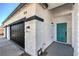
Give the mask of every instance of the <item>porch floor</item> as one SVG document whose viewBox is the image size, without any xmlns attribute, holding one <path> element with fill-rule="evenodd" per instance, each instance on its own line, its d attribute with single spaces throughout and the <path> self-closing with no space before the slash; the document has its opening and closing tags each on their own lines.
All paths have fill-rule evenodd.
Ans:
<svg viewBox="0 0 79 59">
<path fill-rule="evenodd" d="M 46 56 L 73 56 L 73 51 L 74 49 L 69 45 L 64 44 L 55 42 L 53 42 L 46 50 L 47 53 Z"/>
</svg>

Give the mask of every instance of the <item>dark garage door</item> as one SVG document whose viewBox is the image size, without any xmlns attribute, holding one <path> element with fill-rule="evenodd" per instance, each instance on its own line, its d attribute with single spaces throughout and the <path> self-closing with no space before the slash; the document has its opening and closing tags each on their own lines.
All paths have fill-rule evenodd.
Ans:
<svg viewBox="0 0 79 59">
<path fill-rule="evenodd" d="M 11 40 L 12 40 L 19 45 L 24 48 L 24 23 L 22 22 L 23 23 L 16 24 L 11 26 Z"/>
</svg>

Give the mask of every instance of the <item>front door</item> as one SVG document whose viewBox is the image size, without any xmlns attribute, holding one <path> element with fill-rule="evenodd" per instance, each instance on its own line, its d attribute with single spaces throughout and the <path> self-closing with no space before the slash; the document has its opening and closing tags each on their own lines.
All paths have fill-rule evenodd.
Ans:
<svg viewBox="0 0 79 59">
<path fill-rule="evenodd" d="M 66 44 L 67 40 L 67 23 L 61 23 L 57 24 L 57 41 L 61 42 L 65 42 Z"/>
</svg>

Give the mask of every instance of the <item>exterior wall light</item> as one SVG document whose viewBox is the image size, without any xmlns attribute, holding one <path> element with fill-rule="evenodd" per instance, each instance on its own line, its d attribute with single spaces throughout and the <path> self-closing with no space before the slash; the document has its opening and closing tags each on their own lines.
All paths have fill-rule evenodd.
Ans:
<svg viewBox="0 0 79 59">
<path fill-rule="evenodd" d="M 30 26 L 27 26 L 26 28 L 26 32 L 30 32 Z"/>
<path fill-rule="evenodd" d="M 25 11 L 24 14 L 27 14 L 27 11 Z"/>
<path fill-rule="evenodd" d="M 44 9 L 48 8 L 48 4 L 46 3 L 41 3 L 41 4 Z"/>
<path fill-rule="evenodd" d="M 53 22 L 50 23 L 53 24 Z"/>
</svg>

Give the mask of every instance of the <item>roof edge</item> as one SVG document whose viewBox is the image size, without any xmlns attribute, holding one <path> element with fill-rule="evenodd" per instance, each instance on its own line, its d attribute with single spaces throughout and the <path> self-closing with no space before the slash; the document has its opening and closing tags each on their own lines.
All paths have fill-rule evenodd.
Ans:
<svg viewBox="0 0 79 59">
<path fill-rule="evenodd" d="M 13 10 L 11 14 L 10 12 L 10 15 L 1 23 L 4 24 L 7 20 L 8 22 L 9 18 L 13 16 L 17 11 L 23 7 L 26 3 L 21 3 L 15 8 L 14 12 Z"/>
</svg>

